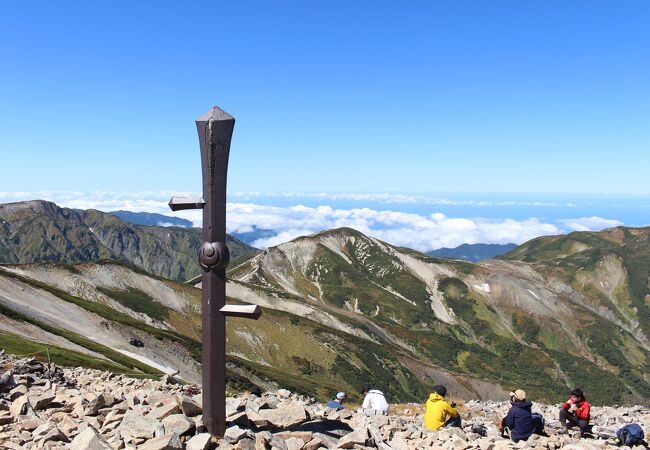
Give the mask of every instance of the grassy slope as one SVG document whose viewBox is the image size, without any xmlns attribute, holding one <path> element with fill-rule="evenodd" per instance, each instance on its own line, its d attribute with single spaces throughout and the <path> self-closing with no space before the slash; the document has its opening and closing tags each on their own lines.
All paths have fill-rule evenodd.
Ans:
<svg viewBox="0 0 650 450">
<path fill-rule="evenodd" d="M 94 357 L 81 353 L 49 344 L 45 344 L 35 341 L 10 333 L 4 331 L 0 331 L 0 348 L 11 354 L 29 356 L 33 356 L 40 361 L 48 363 L 48 359 L 55 364 L 62 366 L 77 366 L 125 374 L 134 377 L 144 377 L 157 378 L 162 374 L 150 368 L 145 373 L 133 370 L 133 368 L 119 364 L 114 361 L 109 361 Z"/>
</svg>

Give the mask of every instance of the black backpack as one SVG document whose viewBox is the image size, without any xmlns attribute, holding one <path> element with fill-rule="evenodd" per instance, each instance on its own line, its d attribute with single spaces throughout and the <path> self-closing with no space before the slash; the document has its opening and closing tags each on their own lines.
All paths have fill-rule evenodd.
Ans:
<svg viewBox="0 0 650 450">
<path fill-rule="evenodd" d="M 640 425 L 634 423 L 623 426 L 616 433 L 617 438 L 620 445 L 634 446 L 635 445 L 644 445 L 644 434 L 643 430 Z"/>
<path fill-rule="evenodd" d="M 487 429 L 484 425 L 478 424 L 473 424 L 471 430 L 472 432 L 477 434 L 483 437 L 487 436 Z"/>
</svg>

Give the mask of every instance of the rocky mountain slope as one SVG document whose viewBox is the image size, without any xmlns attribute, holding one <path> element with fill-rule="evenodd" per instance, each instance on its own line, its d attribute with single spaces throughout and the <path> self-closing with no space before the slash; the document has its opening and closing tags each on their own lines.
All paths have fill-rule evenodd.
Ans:
<svg viewBox="0 0 650 450">
<path fill-rule="evenodd" d="M 647 431 L 650 426 L 650 410 L 639 407 L 598 407 L 592 409 L 592 421 L 598 428 L 593 439 L 580 439 L 575 431 L 564 431 L 557 419 L 559 405 L 546 405 L 535 402 L 532 411 L 541 413 L 545 419 L 547 436 L 534 435 L 516 444 L 500 436 L 494 424 L 506 414 L 508 406 L 504 403 L 468 401 L 459 405 L 464 427 L 431 431 L 424 428 L 421 404 L 391 405 L 388 416 L 368 417 L 356 411 L 356 405 L 347 404 L 347 409 L 335 411 L 309 398 L 281 389 L 258 396 L 249 394 L 227 397 L 226 405 L 227 429 L 222 439 L 212 438 L 206 431 L 202 419 L 201 391 L 194 386 L 186 386 L 151 380 L 134 379 L 118 374 L 80 368 L 62 368 L 42 364 L 32 358 L 22 359 L 0 354 L 3 373 L 0 383 L 0 442 L 4 449 L 47 448 L 83 450 L 135 448 L 150 450 L 205 450 L 214 448 L 232 450 L 256 449 L 309 450 L 342 448 L 394 450 L 437 449 L 486 449 L 499 450 L 529 448 L 541 449 L 594 450 L 613 447 L 616 429 L 627 423 L 639 423 Z"/>
<path fill-rule="evenodd" d="M 116 263 L 103 262 L 61 266 L 54 264 L 45 265 L 1 266 L 0 271 L 0 347 L 22 354 L 28 349 L 44 350 L 47 346 L 54 361 L 129 373 L 154 374 L 179 370 L 182 379 L 194 382 L 200 381 L 200 289 L 153 277 Z M 234 318 L 228 320 L 229 387 L 241 389 L 254 384 L 269 387 L 274 382 L 323 399 L 333 390 L 346 388 L 353 396 L 362 380 L 374 378 L 385 382 L 394 399 L 415 400 L 425 395 L 426 387 L 421 377 L 398 363 L 403 356 L 399 347 L 374 336 L 373 329 L 342 315 L 305 305 L 301 300 L 258 296 L 252 300 L 264 305 L 265 312 L 258 321 Z M 421 361 L 413 364 L 418 368 L 447 380 L 463 395 L 472 397 L 503 392 L 490 384 L 454 375 Z M 228 290 L 229 296 L 246 293 L 240 286 L 230 284 Z M 481 395 L 472 388 L 473 383 L 481 389 Z M 240 299 L 250 300 L 245 294 Z"/>
<path fill-rule="evenodd" d="M 603 232 L 604 236 L 620 233 L 636 236 L 623 246 L 630 270 L 610 252 L 600 253 L 591 266 L 570 266 L 567 260 L 564 276 L 549 269 L 549 264 L 512 260 L 489 261 L 479 264 L 431 258 L 411 250 L 395 247 L 346 228 L 302 238 L 268 249 L 230 272 L 234 296 L 254 293 L 284 299 L 298 298 L 311 307 L 346 315 L 359 323 L 363 320 L 372 328 L 376 339 L 399 346 L 403 355 L 463 374 L 507 386 L 524 385 L 539 398 L 554 399 L 569 386 L 582 385 L 601 401 L 624 402 L 650 398 L 650 347 L 646 330 L 638 319 L 647 313 L 648 265 L 648 229 L 622 229 Z M 518 248 L 509 257 L 520 254 Z"/>
<path fill-rule="evenodd" d="M 192 228 L 145 226 L 128 223 L 114 215 L 95 210 L 79 211 L 60 207 L 50 202 L 35 200 L 0 205 L 0 263 L 26 264 L 37 262 L 59 262 L 72 264 L 103 259 L 116 260 L 131 264 L 157 276 L 184 281 L 192 278 L 201 273 L 196 258 L 201 239 L 200 229 Z M 227 241 L 233 261 L 239 257 L 254 254 L 257 250 L 228 235 Z"/>
<path fill-rule="evenodd" d="M 153 226 L 163 226 L 167 227 L 174 226 L 178 227 L 189 228 L 193 226 L 193 223 L 189 220 L 176 217 L 153 213 L 143 212 L 135 212 L 123 210 L 119 210 L 117 211 L 111 211 L 110 213 L 129 223 L 140 225 Z"/>
<path fill-rule="evenodd" d="M 480 264 L 432 258 L 414 251 L 393 246 L 344 228 L 297 239 L 265 251 L 230 269 L 227 294 L 231 302 L 259 303 L 266 311 L 258 322 L 241 319 L 228 319 L 228 345 L 231 387 L 238 388 L 252 384 L 270 386 L 270 380 L 322 399 L 338 388 L 355 394 L 361 382 L 373 381 L 394 401 L 422 400 L 430 383 L 444 383 L 461 398 L 498 399 L 515 386 L 524 388 L 537 399 L 559 402 L 569 387 L 580 385 L 595 403 L 631 403 L 650 399 L 650 354 L 647 333 L 639 319 L 648 309 L 636 299 L 638 283 L 647 261 L 643 248 L 648 229 L 620 229 L 621 233 L 636 236 L 623 243 L 625 259 L 617 260 L 609 250 L 592 266 L 571 266 L 575 252 L 550 262 L 516 260 L 525 253 L 510 253 L 511 260 L 491 260 Z M 58 347 L 67 359 L 95 358 L 84 365 L 113 364 L 124 370 L 155 374 L 158 370 L 178 369 L 182 378 L 191 381 L 199 380 L 200 290 L 145 274 L 121 265 L 104 263 L 74 265 L 10 265 L 0 268 L 0 330 L 5 330 L 4 342 L 17 347 L 45 342 Z M 597 284 L 601 296 L 592 294 Z"/>
</svg>

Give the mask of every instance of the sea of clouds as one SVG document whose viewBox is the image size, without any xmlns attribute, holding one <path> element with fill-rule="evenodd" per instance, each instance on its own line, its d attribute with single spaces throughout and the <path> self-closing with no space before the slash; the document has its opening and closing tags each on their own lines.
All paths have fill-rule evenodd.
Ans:
<svg viewBox="0 0 650 450">
<path fill-rule="evenodd" d="M 455 247 L 464 243 L 519 244 L 538 236 L 562 234 L 573 231 L 599 230 L 624 224 L 617 218 L 606 218 L 595 215 L 555 218 L 551 219 L 533 216 L 524 218 L 498 217 L 480 217 L 479 213 L 489 207 L 526 206 L 542 208 L 552 206 L 553 202 L 472 199 L 464 195 L 463 199 L 399 194 L 308 193 L 228 193 L 231 200 L 227 205 L 227 223 L 229 233 L 246 232 L 256 229 L 272 230 L 277 234 L 252 242 L 255 247 L 264 248 L 286 242 L 297 237 L 339 227 L 349 227 L 392 244 L 412 248 L 424 252 L 444 247 Z M 201 210 L 195 210 L 172 213 L 167 204 L 173 192 L 99 192 L 43 191 L 39 192 L 0 192 L 0 203 L 37 199 L 52 201 L 63 207 L 106 211 L 125 210 L 137 212 L 151 212 L 190 219 L 196 226 L 201 226 Z M 464 217 L 452 216 L 441 212 L 423 213 L 409 211 L 405 205 L 426 204 L 428 209 L 450 205 L 464 205 L 481 207 Z M 193 196 L 197 193 L 176 193 L 176 195 Z M 569 212 L 572 204 L 566 204 Z"/>
</svg>

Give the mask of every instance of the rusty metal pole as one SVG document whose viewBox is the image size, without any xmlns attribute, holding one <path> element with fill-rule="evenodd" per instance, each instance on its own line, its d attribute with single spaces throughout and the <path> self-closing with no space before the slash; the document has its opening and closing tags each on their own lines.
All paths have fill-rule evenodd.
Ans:
<svg viewBox="0 0 650 450">
<path fill-rule="evenodd" d="M 233 117 L 216 106 L 196 120 L 201 156 L 203 188 L 203 198 L 173 197 L 168 204 L 173 211 L 189 209 L 203 209 L 202 243 L 199 249 L 198 261 L 204 272 L 202 276 L 202 377 L 203 421 L 209 433 L 215 436 L 223 437 L 226 426 L 225 403 L 226 379 L 226 316 L 258 319 L 263 312 L 258 305 L 226 305 L 226 268 L 229 262 L 229 251 L 226 245 L 226 195 L 228 162 L 231 140 L 235 121 Z"/>
<path fill-rule="evenodd" d="M 225 432 L 225 402 L 226 380 L 225 372 L 226 338 L 226 316 L 219 311 L 225 306 L 226 270 L 229 260 L 229 253 L 226 244 L 226 194 L 228 161 L 231 141 L 235 121 L 233 117 L 218 108 L 214 107 L 195 121 L 199 137 L 201 156 L 204 200 L 202 245 L 199 251 L 199 263 L 204 270 L 202 278 L 202 369 L 203 421 L 208 431 L 214 436 L 223 436 Z"/>
</svg>

